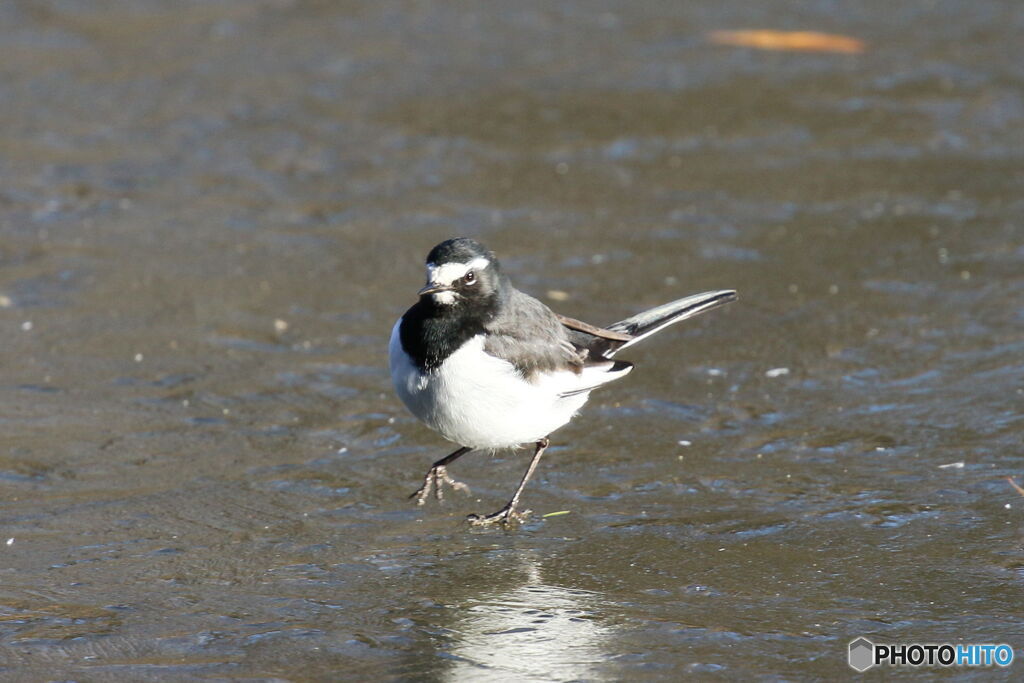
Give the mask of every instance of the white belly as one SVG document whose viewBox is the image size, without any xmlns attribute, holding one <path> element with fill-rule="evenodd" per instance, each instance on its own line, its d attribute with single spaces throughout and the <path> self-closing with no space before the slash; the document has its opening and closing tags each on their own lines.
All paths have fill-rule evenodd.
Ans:
<svg viewBox="0 0 1024 683">
<path fill-rule="evenodd" d="M 411 362 L 401 347 L 398 321 L 393 330 L 389 348 L 392 378 L 397 394 L 412 413 L 430 427 L 457 444 L 474 448 L 505 448 L 540 440 L 568 422 L 587 401 L 589 392 L 563 398 L 560 393 L 609 381 L 625 374 L 629 370 L 613 373 L 603 372 L 599 382 L 586 371 L 580 374 L 564 371 L 542 375 L 531 381 L 525 380 L 510 363 L 485 353 L 483 336 L 476 336 L 448 358 L 433 372 L 423 375 Z"/>
</svg>

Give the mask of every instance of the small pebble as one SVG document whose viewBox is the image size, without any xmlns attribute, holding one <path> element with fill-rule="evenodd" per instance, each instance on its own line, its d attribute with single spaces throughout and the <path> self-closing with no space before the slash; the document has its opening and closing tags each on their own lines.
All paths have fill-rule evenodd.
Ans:
<svg viewBox="0 0 1024 683">
<path fill-rule="evenodd" d="M 281 333 L 285 332 L 288 329 L 289 325 L 286 320 L 280 319 L 275 319 L 273 324 L 276 332 Z"/>
<path fill-rule="evenodd" d="M 144 358 L 142 353 L 136 353 L 134 356 L 134 360 L 137 364 L 142 362 Z"/>
<path fill-rule="evenodd" d="M 789 374 L 790 372 L 789 368 L 783 367 L 775 368 L 766 371 L 765 375 L 770 378 L 773 378 Z"/>
<path fill-rule="evenodd" d="M 33 328 L 33 322 L 31 321 L 26 321 L 21 324 L 21 329 L 24 331 L 31 331 Z"/>
</svg>

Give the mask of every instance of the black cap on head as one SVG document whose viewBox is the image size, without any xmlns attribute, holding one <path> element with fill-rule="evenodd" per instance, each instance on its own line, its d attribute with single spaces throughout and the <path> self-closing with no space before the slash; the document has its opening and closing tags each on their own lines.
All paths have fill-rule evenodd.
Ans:
<svg viewBox="0 0 1024 683">
<path fill-rule="evenodd" d="M 483 245 L 469 238 L 460 237 L 447 240 L 436 245 L 429 253 L 426 260 L 428 264 L 440 265 L 448 263 L 468 263 L 482 257 L 487 259 L 493 264 L 497 262 L 494 254 Z"/>
</svg>

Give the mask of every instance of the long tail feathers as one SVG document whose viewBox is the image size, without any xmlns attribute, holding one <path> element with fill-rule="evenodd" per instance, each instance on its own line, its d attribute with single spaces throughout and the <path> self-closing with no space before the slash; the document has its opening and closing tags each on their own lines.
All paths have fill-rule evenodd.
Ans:
<svg viewBox="0 0 1024 683">
<path fill-rule="evenodd" d="M 738 296 L 734 290 L 719 290 L 692 295 L 648 310 L 608 326 L 608 330 L 629 335 L 633 337 L 623 344 L 608 348 L 603 355 L 609 359 L 620 350 L 627 348 L 670 325 L 690 318 L 736 300 Z"/>
</svg>

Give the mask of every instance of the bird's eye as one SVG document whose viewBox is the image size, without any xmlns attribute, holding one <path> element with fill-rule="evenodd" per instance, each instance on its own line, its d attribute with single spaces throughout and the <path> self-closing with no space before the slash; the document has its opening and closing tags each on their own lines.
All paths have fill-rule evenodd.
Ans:
<svg viewBox="0 0 1024 683">
<path fill-rule="evenodd" d="M 474 284 L 476 280 L 476 276 L 473 271 L 469 271 L 463 278 L 466 284 Z"/>
</svg>

